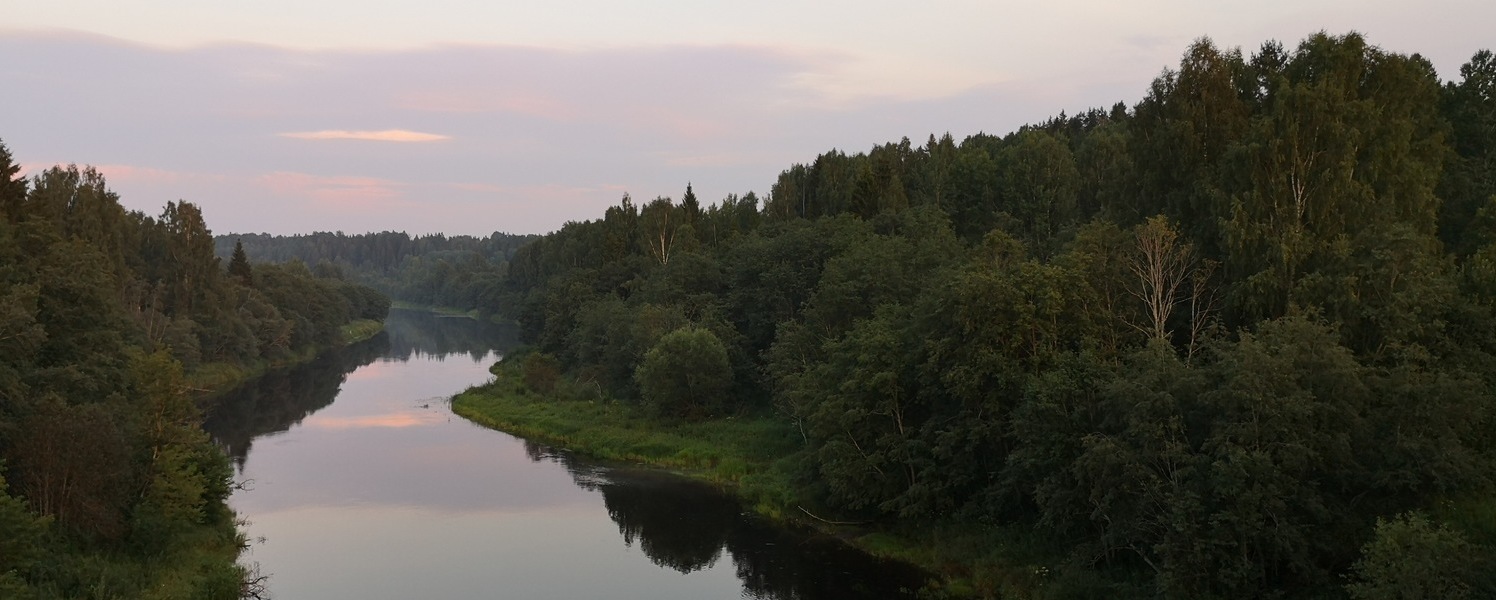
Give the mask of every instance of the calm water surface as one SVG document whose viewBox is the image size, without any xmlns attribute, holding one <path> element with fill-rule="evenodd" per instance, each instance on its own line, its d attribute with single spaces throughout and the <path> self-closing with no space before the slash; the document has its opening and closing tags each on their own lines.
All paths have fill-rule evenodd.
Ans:
<svg viewBox="0 0 1496 600">
<path fill-rule="evenodd" d="M 393 310 L 385 334 L 301 367 L 268 375 L 225 397 L 211 412 L 205 426 L 233 458 L 245 487 L 229 500 L 257 541 L 243 558 L 270 576 L 269 590 L 280 599 L 464 598 L 636 598 L 643 599 L 706 598 L 897 598 L 922 581 L 919 574 L 900 565 L 876 561 L 825 538 L 775 527 L 747 515 L 735 501 L 705 486 L 648 471 L 599 465 L 471 423 L 449 412 L 449 395 L 488 379 L 487 367 L 516 342 L 513 332 L 468 321 Z"/>
</svg>

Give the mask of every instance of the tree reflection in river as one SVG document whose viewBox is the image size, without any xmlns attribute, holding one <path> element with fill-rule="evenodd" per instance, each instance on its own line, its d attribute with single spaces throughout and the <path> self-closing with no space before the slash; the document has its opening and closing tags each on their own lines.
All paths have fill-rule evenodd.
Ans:
<svg viewBox="0 0 1496 600">
<path fill-rule="evenodd" d="M 735 499 L 706 484 L 655 471 L 601 466 L 537 443 L 525 441 L 525 452 L 534 462 L 549 461 L 564 466 L 579 487 L 600 492 L 610 517 L 617 525 L 626 545 L 637 545 L 657 565 L 685 573 L 710 568 L 727 552 L 744 587 L 744 597 L 785 600 L 860 599 L 914 597 L 910 592 L 891 596 L 889 590 L 921 588 L 929 578 L 910 566 L 890 561 L 873 560 L 837 540 L 811 531 L 786 529 L 746 513 Z"/>
<path fill-rule="evenodd" d="M 511 325 L 502 325 L 461 317 L 454 317 L 414 311 L 400 311 L 400 318 L 387 319 L 385 331 L 390 341 L 389 358 L 403 362 L 407 361 L 413 356 L 431 356 L 439 359 L 454 354 L 466 354 L 474 360 L 480 360 L 488 353 L 496 350 L 503 353 L 518 344 L 518 327 Z"/>
<path fill-rule="evenodd" d="M 271 374 L 215 401 L 207 428 L 237 462 L 240 478 L 257 480 L 254 487 L 236 491 L 231 503 L 251 524 L 246 535 L 265 538 L 246 559 L 262 564 L 277 597 L 343 599 L 426 597 L 474 599 L 500 597 L 551 599 L 590 597 L 649 600 L 730 597 L 816 600 L 909 597 L 892 590 L 919 587 L 925 578 L 908 567 L 872 560 L 831 538 L 775 526 L 743 512 L 737 501 L 711 487 L 658 472 L 591 463 L 469 423 L 449 412 L 442 399 L 489 376 L 486 366 L 514 345 L 512 330 L 409 311 L 394 311 L 382 336 L 329 354 L 313 362 Z"/>
<path fill-rule="evenodd" d="M 368 340 L 328 352 L 308 363 L 291 368 L 274 370 L 230 392 L 209 401 L 203 426 L 218 442 L 240 471 L 256 438 L 288 430 L 309 415 L 331 404 L 336 397 L 348 374 L 385 356 L 391 347 L 389 335 L 382 333 Z"/>
<path fill-rule="evenodd" d="M 461 353 L 477 360 L 496 350 L 502 353 L 517 345 L 517 328 L 459 317 L 445 317 L 422 311 L 394 310 L 387 321 L 385 330 L 369 340 L 328 351 L 311 362 L 286 369 L 278 369 L 208 402 L 204 426 L 222 446 L 235 465 L 241 469 L 255 438 L 289 430 L 308 416 L 332 403 L 349 373 L 380 359 L 408 362 L 413 356 L 441 358 Z"/>
</svg>

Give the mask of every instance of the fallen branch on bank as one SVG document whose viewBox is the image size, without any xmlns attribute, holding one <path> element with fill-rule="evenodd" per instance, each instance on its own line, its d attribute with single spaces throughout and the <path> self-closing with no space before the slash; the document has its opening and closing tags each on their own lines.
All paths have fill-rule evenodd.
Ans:
<svg viewBox="0 0 1496 600">
<path fill-rule="evenodd" d="M 797 505 L 797 508 L 808 516 L 824 523 L 832 525 L 849 526 L 855 526 L 866 525 L 870 523 L 870 521 L 851 522 L 841 521 L 834 521 L 823 518 L 812 513 L 803 507 Z"/>
</svg>

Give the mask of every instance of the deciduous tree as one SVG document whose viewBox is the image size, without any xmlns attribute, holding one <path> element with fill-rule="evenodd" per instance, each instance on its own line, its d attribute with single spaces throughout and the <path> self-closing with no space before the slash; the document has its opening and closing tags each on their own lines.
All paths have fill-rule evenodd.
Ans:
<svg viewBox="0 0 1496 600">
<path fill-rule="evenodd" d="M 731 386 L 733 375 L 726 348 L 711 330 L 695 327 L 684 327 L 664 335 L 657 344 L 644 355 L 635 376 L 645 405 L 665 416 L 697 419 L 712 415 L 726 404 L 726 395 Z"/>
</svg>

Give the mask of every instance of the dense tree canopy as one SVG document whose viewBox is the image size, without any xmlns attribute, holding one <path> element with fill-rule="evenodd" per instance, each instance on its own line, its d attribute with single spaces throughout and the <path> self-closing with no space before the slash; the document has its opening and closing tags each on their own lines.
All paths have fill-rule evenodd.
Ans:
<svg viewBox="0 0 1496 600">
<path fill-rule="evenodd" d="M 495 309 L 502 279 L 517 248 L 538 236 L 495 233 L 488 237 L 430 235 L 413 237 L 403 232 L 389 232 L 349 235 L 341 233 L 319 232 L 305 235 L 275 236 L 264 234 L 228 234 L 215 237 L 217 257 L 232 261 L 242 253 L 245 263 L 241 269 L 248 270 L 251 263 L 282 263 L 297 261 L 309 266 L 318 276 L 333 276 L 373 288 L 394 299 L 414 304 L 477 310 L 487 315 Z M 230 262 L 230 275 L 235 275 L 235 262 Z"/>
<path fill-rule="evenodd" d="M 803 437 L 800 501 L 891 526 L 959 521 L 983 527 L 1033 527 L 1068 549 L 1060 568 L 1100 587 L 1075 594 L 1119 595 L 1145 580 L 1148 595 L 1179 598 L 1344 595 L 1381 598 L 1388 589 L 1435 589 L 1492 595 L 1491 582 L 1474 578 L 1432 588 L 1426 562 L 1461 553 L 1489 561 L 1489 540 L 1460 533 L 1492 526 L 1440 511 L 1458 500 L 1489 508 L 1496 465 L 1490 430 L 1496 407 L 1496 195 L 1492 189 L 1496 63 L 1482 50 L 1447 84 L 1423 57 L 1383 51 L 1360 36 L 1320 33 L 1291 48 L 1269 42 L 1250 55 L 1200 39 L 1135 104 L 1056 118 L 1004 136 L 937 137 L 916 148 L 907 139 L 854 154 L 834 150 L 781 173 L 763 204 L 751 194 L 707 206 L 661 198 L 639 207 L 628 196 L 597 220 L 572 223 L 514 252 L 506 281 L 505 309 L 573 378 L 596 384 L 615 400 L 659 404 L 665 396 L 687 416 L 769 411 L 796 424 Z M 721 343 L 731 376 L 727 394 L 686 389 L 709 351 L 678 352 L 684 333 Z M 1404 568 L 1388 562 L 1389 549 L 1406 537 L 1426 554 Z M 1437 511 L 1448 522 L 1431 525 L 1409 511 Z"/>
<path fill-rule="evenodd" d="M 302 265 L 268 265 L 226 273 L 214 255 L 213 238 L 195 204 L 170 202 L 157 218 L 124 209 L 96 170 L 73 166 L 49 168 L 29 180 L 20 178 L 8 150 L 0 144 L 0 598 L 150 597 L 238 598 L 243 572 L 235 563 L 241 541 L 226 503 L 232 472 L 226 458 L 201 430 L 191 375 L 285 360 L 341 340 L 340 327 L 355 319 L 383 319 L 390 301 L 375 291 L 338 280 L 316 278 Z"/>
<path fill-rule="evenodd" d="M 981 593 L 1047 597 L 1147 596 L 1164 598 L 1494 596 L 1496 470 L 1496 59 L 1484 49 L 1445 83 L 1424 57 L 1387 52 L 1360 36 L 1317 33 L 1291 48 L 1271 41 L 1250 54 L 1199 40 L 1149 86 L 1141 102 L 1051 119 L 1006 135 L 930 136 L 920 147 L 905 139 L 857 153 L 833 150 L 781 172 L 764 198 L 749 193 L 704 206 L 688 183 L 680 202 L 664 196 L 639 205 L 626 195 L 595 220 L 568 223 L 550 236 L 244 235 L 213 237 L 194 204 L 170 202 L 158 218 L 124 210 L 95 170 L 58 166 L 27 180 L 0 147 L 0 594 L 68 597 L 102 580 L 102 595 L 133 596 L 172 561 L 172 541 L 193 526 L 226 524 L 224 459 L 197 432 L 183 377 L 208 364 L 280 359 L 336 340 L 342 322 L 384 316 L 389 300 L 352 282 L 371 284 L 410 302 L 500 311 L 520 324 L 536 350 L 522 370 L 532 390 L 589 389 L 676 420 L 769 414 L 793 424 L 803 445 L 790 464 L 800 505 L 893 528 L 951 525 L 995 541 L 1020 530 L 1047 540 L 1034 569 L 974 577 Z M 196 570 L 189 580 L 205 591 L 231 586 L 239 573 L 226 566 Z M 111 557 L 39 567 L 65 551 Z M 677 564 L 700 563 L 713 550 L 692 548 Z"/>
</svg>

